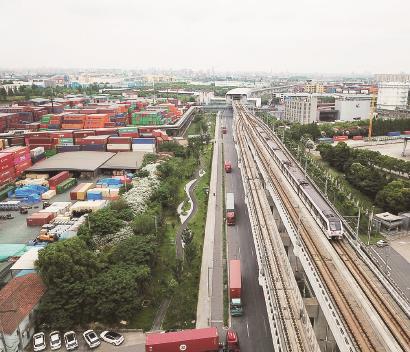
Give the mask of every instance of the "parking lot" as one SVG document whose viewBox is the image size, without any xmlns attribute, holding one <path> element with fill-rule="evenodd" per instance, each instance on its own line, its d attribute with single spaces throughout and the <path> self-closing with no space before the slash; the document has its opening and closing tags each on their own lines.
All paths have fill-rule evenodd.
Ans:
<svg viewBox="0 0 410 352">
<path fill-rule="evenodd" d="M 114 346 L 103 341 L 101 341 L 101 345 L 98 347 L 93 349 L 93 351 L 106 352 L 118 351 L 119 352 L 145 352 L 145 334 L 141 332 L 131 332 L 121 332 L 125 339 L 125 341 L 119 346 Z M 83 331 L 81 331 L 76 333 L 79 346 L 80 347 L 74 351 L 90 351 L 90 349 L 87 345 L 82 335 Z M 52 351 L 49 347 L 49 339 L 47 334 L 46 341 L 48 348 L 44 351 Z M 25 350 L 31 352 L 34 350 L 31 343 Z M 58 351 L 65 351 L 66 349 L 64 345 Z"/>
</svg>

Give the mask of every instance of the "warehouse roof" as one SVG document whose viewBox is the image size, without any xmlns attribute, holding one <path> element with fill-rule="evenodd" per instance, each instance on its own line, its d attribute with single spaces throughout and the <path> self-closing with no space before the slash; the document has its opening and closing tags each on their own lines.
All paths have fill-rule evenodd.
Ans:
<svg viewBox="0 0 410 352">
<path fill-rule="evenodd" d="M 11 270 L 30 270 L 35 269 L 35 262 L 38 258 L 38 251 L 42 249 L 42 247 L 32 247 L 26 252 L 15 262 L 11 268 Z"/>
<path fill-rule="evenodd" d="M 33 172 L 64 171 L 95 171 L 108 160 L 113 157 L 115 153 L 108 152 L 86 151 L 80 151 L 78 152 L 73 152 L 59 153 L 47 159 L 40 161 L 31 167 L 26 171 Z"/>
<path fill-rule="evenodd" d="M 147 152 L 145 151 L 134 151 L 132 152 L 120 152 L 118 153 L 107 161 L 101 166 L 101 169 L 134 170 L 141 167 L 144 156 Z"/>
</svg>

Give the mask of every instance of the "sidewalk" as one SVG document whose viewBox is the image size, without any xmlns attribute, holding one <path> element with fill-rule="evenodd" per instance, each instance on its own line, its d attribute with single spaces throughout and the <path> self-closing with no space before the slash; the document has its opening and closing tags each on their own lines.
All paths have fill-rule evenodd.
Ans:
<svg viewBox="0 0 410 352">
<path fill-rule="evenodd" d="M 218 175 L 218 158 L 220 151 L 220 115 L 219 112 L 216 119 L 215 132 L 215 140 L 212 161 L 212 166 L 210 182 L 208 203 L 202 259 L 197 310 L 197 315 L 196 328 L 203 328 L 211 325 L 211 302 L 213 282 L 214 250 L 215 232 L 217 201 L 216 197 L 213 195 L 217 193 L 218 183 L 217 185 Z"/>
</svg>

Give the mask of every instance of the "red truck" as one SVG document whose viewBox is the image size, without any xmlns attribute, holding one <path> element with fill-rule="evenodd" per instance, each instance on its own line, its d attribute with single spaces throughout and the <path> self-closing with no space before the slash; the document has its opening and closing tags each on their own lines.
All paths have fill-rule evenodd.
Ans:
<svg viewBox="0 0 410 352">
<path fill-rule="evenodd" d="M 224 168 L 226 173 L 231 173 L 232 169 L 232 165 L 230 161 L 225 161 L 224 164 Z"/>
<path fill-rule="evenodd" d="M 226 193 L 226 204 L 225 202 L 226 208 L 226 221 L 228 226 L 231 225 L 235 225 L 235 214 L 234 197 L 234 193 Z"/>
<path fill-rule="evenodd" d="M 229 269 L 229 286 L 230 308 L 230 312 L 232 316 L 239 316 L 243 315 L 243 310 L 241 296 L 242 291 L 241 286 L 241 275 L 240 260 L 230 260 Z"/>
<path fill-rule="evenodd" d="M 191 352 L 217 352 L 222 351 L 222 347 L 226 347 L 223 351 L 234 352 L 240 352 L 238 336 L 234 330 L 230 329 L 227 332 L 225 345 L 219 341 L 218 331 L 216 327 L 186 330 L 175 332 L 146 334 L 145 352 L 176 352 L 180 351 Z"/>
</svg>

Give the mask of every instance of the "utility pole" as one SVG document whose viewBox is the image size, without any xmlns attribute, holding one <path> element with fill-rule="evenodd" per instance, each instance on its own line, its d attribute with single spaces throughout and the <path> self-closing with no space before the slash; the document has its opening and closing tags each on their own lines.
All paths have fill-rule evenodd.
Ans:
<svg viewBox="0 0 410 352">
<path fill-rule="evenodd" d="M 356 231 L 356 242 L 360 241 L 359 240 L 359 230 L 360 222 L 361 210 L 360 205 L 358 209 L 359 209 L 359 210 L 357 222 Z"/>
<path fill-rule="evenodd" d="M 373 219 L 374 213 L 374 206 L 372 206 L 371 212 L 369 217 L 368 230 L 367 232 L 368 238 L 367 244 L 369 247 L 370 243 L 370 238 L 372 226 Z"/>
</svg>

